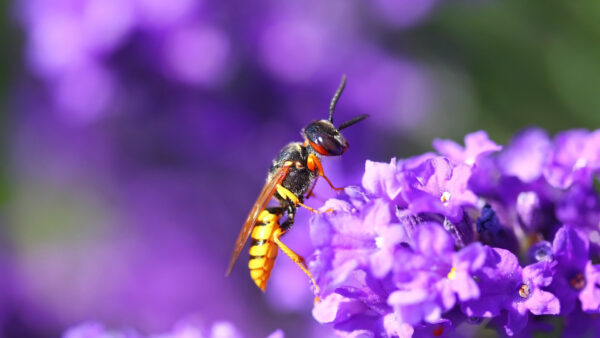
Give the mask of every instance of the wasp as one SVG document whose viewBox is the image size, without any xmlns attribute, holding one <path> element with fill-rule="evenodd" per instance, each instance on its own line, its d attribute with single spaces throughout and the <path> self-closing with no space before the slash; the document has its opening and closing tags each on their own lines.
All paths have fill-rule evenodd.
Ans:
<svg viewBox="0 0 600 338">
<path fill-rule="evenodd" d="M 318 177 L 323 177 L 332 189 L 338 191 L 344 188 L 336 188 L 324 173 L 321 163 L 321 156 L 340 156 L 349 148 L 348 142 L 339 131 L 368 117 L 368 115 L 360 115 L 340 125 L 336 128 L 333 123 L 333 114 L 338 101 L 346 85 L 346 77 L 344 76 L 330 103 L 328 120 L 317 120 L 310 123 L 301 131 L 305 143 L 295 142 L 290 143 L 284 147 L 273 161 L 265 184 L 250 212 L 236 240 L 232 256 L 227 269 L 226 276 L 230 274 L 248 238 L 252 236 L 252 243 L 250 247 L 250 260 L 248 265 L 251 277 L 257 286 L 264 292 L 278 251 L 281 250 L 295 262 L 311 280 L 317 293 L 319 289 L 303 258 L 281 242 L 280 237 L 292 228 L 298 205 L 312 212 L 320 212 L 302 203 L 311 194 Z M 279 206 L 273 207 L 266 206 L 273 197 L 278 201 Z M 281 221 L 285 215 L 285 220 Z"/>
</svg>

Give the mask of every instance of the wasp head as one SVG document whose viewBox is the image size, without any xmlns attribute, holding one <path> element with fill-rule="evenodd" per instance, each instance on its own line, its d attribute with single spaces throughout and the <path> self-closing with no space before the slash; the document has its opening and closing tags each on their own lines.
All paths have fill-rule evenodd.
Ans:
<svg viewBox="0 0 600 338">
<path fill-rule="evenodd" d="M 303 135 L 306 142 L 316 151 L 320 154 L 326 156 L 338 156 L 343 154 L 348 148 L 348 142 L 339 131 L 354 124 L 368 117 L 368 115 L 361 115 L 341 124 L 337 129 L 333 124 L 333 114 L 337 103 L 345 87 L 346 81 L 346 76 L 344 75 L 341 83 L 334 95 L 331 101 L 329 109 L 329 120 L 320 120 L 311 122 L 307 127 L 303 129 Z"/>
<path fill-rule="evenodd" d="M 318 120 L 310 123 L 303 131 L 303 135 L 305 139 L 312 148 L 320 154 L 326 156 L 335 156 L 342 155 L 348 148 L 348 142 L 334 125 L 329 120 Z"/>
</svg>

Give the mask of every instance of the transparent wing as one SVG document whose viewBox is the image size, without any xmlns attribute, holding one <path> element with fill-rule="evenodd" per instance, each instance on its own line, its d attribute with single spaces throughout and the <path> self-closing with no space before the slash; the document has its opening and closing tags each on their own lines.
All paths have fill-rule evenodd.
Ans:
<svg viewBox="0 0 600 338">
<path fill-rule="evenodd" d="M 245 244 L 251 233 L 260 212 L 265 209 L 268 203 L 275 193 L 277 185 L 283 181 L 287 175 L 289 170 L 289 166 L 282 166 L 271 178 L 264 186 L 257 200 L 253 206 L 237 238 L 231 258 L 226 273 L 226 277 L 231 273 L 236 262 Z"/>
</svg>

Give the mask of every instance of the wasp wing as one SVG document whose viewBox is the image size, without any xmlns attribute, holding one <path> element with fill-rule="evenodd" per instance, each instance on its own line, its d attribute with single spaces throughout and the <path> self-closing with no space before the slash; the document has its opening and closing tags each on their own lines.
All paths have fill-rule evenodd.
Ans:
<svg viewBox="0 0 600 338">
<path fill-rule="evenodd" d="M 268 203 L 275 193 L 277 185 L 283 181 L 287 175 L 289 170 L 289 166 L 283 166 L 274 173 L 266 183 L 261 192 L 257 200 L 253 206 L 237 238 L 231 258 L 226 273 L 226 277 L 231 273 L 236 262 L 245 244 L 251 233 L 260 212 L 265 209 Z"/>
</svg>

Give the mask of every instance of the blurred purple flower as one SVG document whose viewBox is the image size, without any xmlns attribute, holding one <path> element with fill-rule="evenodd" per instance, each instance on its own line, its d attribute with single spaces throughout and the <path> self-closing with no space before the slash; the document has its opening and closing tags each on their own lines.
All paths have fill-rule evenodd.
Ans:
<svg viewBox="0 0 600 338">
<path fill-rule="evenodd" d="M 100 65 L 90 63 L 86 64 L 82 64 L 81 67 L 71 67 L 58 77 L 56 86 L 54 89 L 54 95 L 56 103 L 59 108 L 58 112 L 64 120 L 70 124 L 79 125 L 84 125 L 97 120 L 108 108 L 108 107 L 115 98 L 117 90 L 114 77 L 109 70 L 105 69 Z"/>
<path fill-rule="evenodd" d="M 167 2 L 159 0 L 129 0 L 134 5 L 139 17 L 140 24 L 144 27 L 152 29 L 163 29 L 178 23 L 184 21 L 195 13 L 197 8 L 204 1 L 184 0 L 174 0 Z"/>
<path fill-rule="evenodd" d="M 207 328 L 195 321 L 184 320 L 175 324 L 173 328 L 170 332 L 158 334 L 142 334 L 131 329 L 125 330 L 113 330 L 107 329 L 101 324 L 97 322 L 85 322 L 69 329 L 63 334 L 63 338 L 107 338 L 111 337 L 128 338 L 141 338 L 145 337 L 150 338 L 242 338 L 246 336 L 231 323 L 226 321 L 221 321 L 213 323 L 211 327 Z M 284 338 L 284 334 L 281 330 L 277 330 L 266 338 Z"/>
<path fill-rule="evenodd" d="M 401 0 L 397 1 L 391 0 L 377 0 L 372 5 L 377 14 L 387 23 L 392 26 L 404 28 L 409 28 L 421 22 L 432 10 L 437 2 L 436 0 L 427 0 L 419 1 Z"/>
<path fill-rule="evenodd" d="M 347 71 L 349 78 L 354 79 L 348 85 L 346 96 L 350 107 L 360 112 L 369 112 L 371 116 L 370 120 L 379 127 L 385 130 L 411 130 L 425 123 L 433 112 L 436 95 L 434 83 L 426 67 L 418 62 L 407 57 L 391 57 L 374 46 L 368 45 L 358 45 L 353 48 L 364 52 L 350 57 Z M 379 66 L 374 68 L 374 64 Z"/>
<path fill-rule="evenodd" d="M 291 18 L 277 18 L 265 27 L 261 38 L 260 49 L 261 60 L 265 67 L 281 79 L 291 82 L 300 82 L 311 78 L 324 66 L 326 57 L 333 57 L 326 54 L 326 47 L 328 42 L 326 31 L 317 23 L 296 17 Z"/>
<path fill-rule="evenodd" d="M 171 72 L 171 75 L 182 82 L 194 85 L 212 85 L 220 83 L 224 80 L 224 74 L 229 71 L 227 62 L 230 57 L 230 43 L 228 37 L 220 30 L 214 27 L 197 25 L 192 27 L 184 26 L 173 29 L 166 40 L 163 50 L 166 64 Z"/>
</svg>

